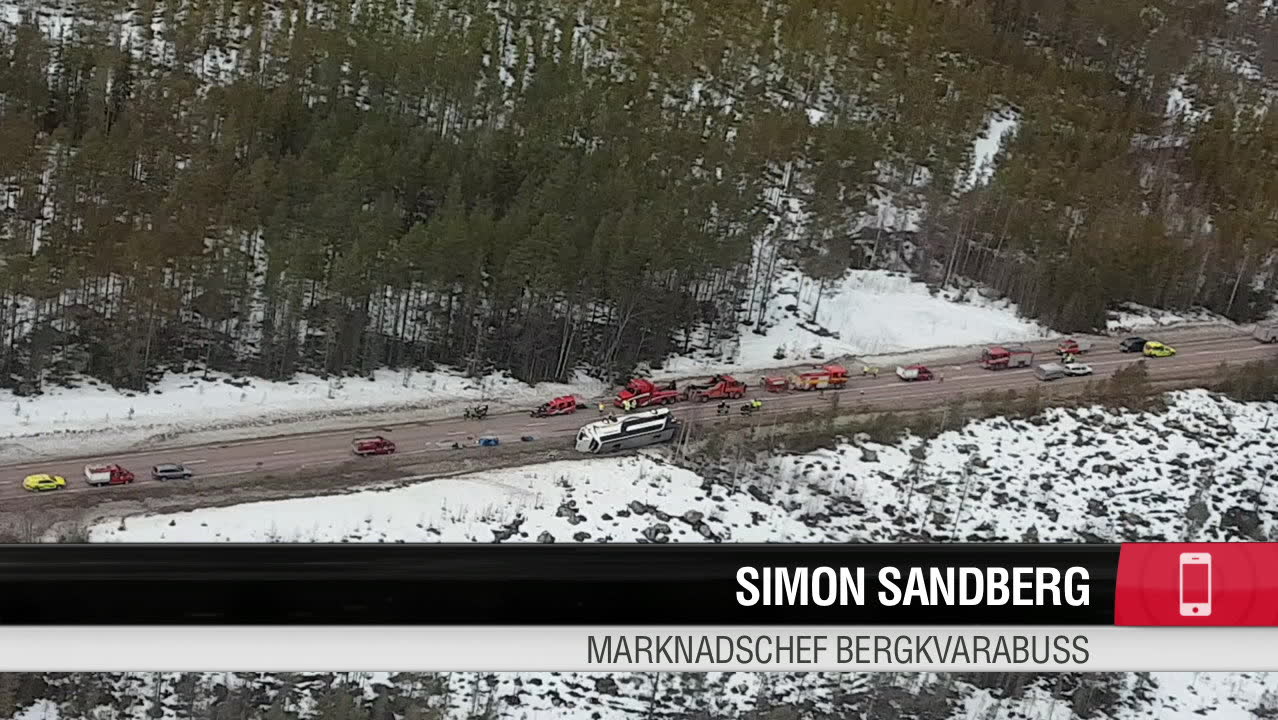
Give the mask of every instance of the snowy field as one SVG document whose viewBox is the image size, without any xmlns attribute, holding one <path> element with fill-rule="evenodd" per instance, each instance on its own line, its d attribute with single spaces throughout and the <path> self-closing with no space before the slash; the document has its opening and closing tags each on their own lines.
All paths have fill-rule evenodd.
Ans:
<svg viewBox="0 0 1278 720">
<path fill-rule="evenodd" d="M 463 405 L 482 402 L 493 406 L 534 406 L 554 396 L 573 392 L 593 397 L 606 391 L 602 383 L 585 379 L 570 385 L 556 384 L 527 385 L 504 375 L 475 379 L 442 370 L 431 372 L 378 371 L 373 378 L 322 379 L 305 373 L 286 383 L 250 378 L 235 380 L 220 374 L 169 375 L 147 393 L 122 392 L 91 380 L 73 389 L 50 386 L 42 396 L 21 398 L 0 390 L 0 461 L 16 461 L 49 450 L 66 453 L 106 446 L 118 448 L 138 442 L 164 440 L 199 431 L 206 440 L 258 435 L 263 427 L 288 423 L 290 431 L 321 430 L 328 424 L 349 425 L 352 417 L 381 413 L 425 419 L 461 413 Z"/>
<path fill-rule="evenodd" d="M 1107 325 L 1109 331 L 1119 331 L 1124 328 L 1133 330 L 1206 323 L 1233 324 L 1228 319 L 1202 308 L 1197 308 L 1186 311 L 1171 311 L 1154 308 L 1128 302 L 1110 313 Z"/>
<path fill-rule="evenodd" d="M 316 720 L 338 717 L 354 720 L 407 717 L 467 720 L 480 717 L 505 720 L 661 720 L 719 718 L 794 719 L 910 717 L 943 720 L 1238 720 L 1266 717 L 1278 696 L 1278 673 L 1131 673 L 1102 675 L 1030 676 L 1022 694 L 1012 696 L 994 687 L 1007 677 L 910 673 L 872 674 L 858 673 L 634 673 L 527 672 L 521 673 L 302 673 L 283 675 L 248 673 L 96 673 L 50 674 L 38 699 L 23 698 L 13 720 L 180 720 L 220 716 L 243 703 L 252 708 L 234 717 Z M 1069 695 L 1081 682 L 1113 693 L 1113 700 L 1085 714 L 1075 711 Z"/>
<path fill-rule="evenodd" d="M 752 458 L 745 452 L 740 462 L 693 470 L 669 465 L 652 456 L 544 464 L 337 496 L 266 502 L 101 522 L 90 529 L 92 541 L 167 542 L 714 542 L 887 542 L 917 540 L 992 542 L 1278 540 L 1278 483 L 1267 483 L 1278 469 L 1278 405 L 1236 403 L 1199 390 L 1174 393 L 1167 413 L 1155 415 L 1092 409 L 1054 409 L 1031 421 L 996 419 L 976 422 L 927 442 L 910 438 L 893 447 L 864 442 L 804 455 Z"/>
</svg>

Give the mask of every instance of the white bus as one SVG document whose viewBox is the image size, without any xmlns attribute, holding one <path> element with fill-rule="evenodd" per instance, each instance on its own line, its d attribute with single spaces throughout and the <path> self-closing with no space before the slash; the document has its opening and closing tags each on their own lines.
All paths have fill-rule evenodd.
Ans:
<svg viewBox="0 0 1278 720">
<path fill-rule="evenodd" d="M 623 416 L 614 420 L 604 420 L 591 423 L 580 428 L 576 440 L 576 450 L 584 453 L 601 454 L 666 442 L 674 439 L 680 427 L 668 408 L 659 408 Z"/>
</svg>

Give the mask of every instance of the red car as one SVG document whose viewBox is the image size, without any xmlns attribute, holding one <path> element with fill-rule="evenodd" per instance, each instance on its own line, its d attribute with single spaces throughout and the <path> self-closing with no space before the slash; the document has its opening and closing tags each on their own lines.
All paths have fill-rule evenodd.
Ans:
<svg viewBox="0 0 1278 720">
<path fill-rule="evenodd" d="M 381 436 L 362 438 L 356 439 L 352 441 L 352 448 L 355 455 L 360 456 L 383 455 L 393 454 L 396 450 L 395 443 Z"/>
</svg>

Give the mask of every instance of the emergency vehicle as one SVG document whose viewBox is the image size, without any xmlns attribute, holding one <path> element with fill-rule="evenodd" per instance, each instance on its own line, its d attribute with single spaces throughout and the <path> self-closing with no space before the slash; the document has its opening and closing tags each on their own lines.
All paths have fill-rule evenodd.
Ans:
<svg viewBox="0 0 1278 720">
<path fill-rule="evenodd" d="M 385 455 L 392 454 L 396 451 L 396 447 L 395 443 L 381 436 L 358 438 L 352 441 L 352 449 L 354 454 L 358 456 L 362 456 Z"/>
<path fill-rule="evenodd" d="M 914 381 L 927 381 L 933 379 L 933 373 L 928 367 L 921 365 L 913 365 L 904 367 L 897 367 L 896 372 L 897 376 L 903 381 L 911 382 Z"/>
<path fill-rule="evenodd" d="M 658 386 L 649 380 L 641 378 L 635 378 L 630 381 L 614 400 L 614 406 L 623 407 L 632 402 L 634 407 L 645 407 L 670 404 L 680 401 L 682 397 L 673 381 L 662 386 Z"/>
<path fill-rule="evenodd" d="M 715 375 L 708 383 L 686 386 L 683 392 L 686 399 L 704 402 L 713 399 L 739 399 L 745 395 L 747 388 L 746 383 L 737 380 L 729 375 Z"/>
<path fill-rule="evenodd" d="M 134 482 L 135 477 L 133 473 L 116 464 L 108 465 L 86 465 L 82 471 L 87 484 L 97 487 L 109 485 L 128 484 Z"/>
<path fill-rule="evenodd" d="M 996 370 L 1001 369 L 1031 367 L 1035 355 L 1031 349 L 1024 347 L 990 346 L 983 351 L 980 362 L 980 366 L 985 369 Z"/>
<path fill-rule="evenodd" d="M 836 389 L 845 386 L 848 381 L 848 372 L 843 366 L 830 364 L 822 366 L 818 369 L 792 375 L 790 379 L 790 384 L 793 389 L 805 391 L 823 389 Z"/>
<path fill-rule="evenodd" d="M 585 403 L 576 397 L 571 395 L 555 397 L 550 401 L 531 411 L 530 416 L 536 418 L 570 414 L 575 413 L 576 411 L 585 407 Z"/>
</svg>

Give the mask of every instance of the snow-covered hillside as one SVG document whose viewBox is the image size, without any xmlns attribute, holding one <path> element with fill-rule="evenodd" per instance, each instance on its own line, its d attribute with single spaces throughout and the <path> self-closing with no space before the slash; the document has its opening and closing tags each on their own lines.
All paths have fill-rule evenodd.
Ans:
<svg viewBox="0 0 1278 720">
<path fill-rule="evenodd" d="M 103 522 L 90 529 L 93 541 L 172 542 L 432 542 L 705 542 L 887 542 L 921 539 L 987 542 L 1115 540 L 1254 540 L 1278 538 L 1278 484 L 1268 482 L 1278 470 L 1278 405 L 1237 403 L 1201 390 L 1172 394 L 1169 410 L 1157 415 L 1099 409 L 1054 409 L 1033 420 L 994 419 L 976 422 L 927 442 L 912 438 L 892 447 L 867 442 L 804 455 L 756 458 L 747 447 L 738 461 L 695 470 L 673 466 L 649 457 L 553 463 L 338 496 L 268 502 Z"/>
<path fill-rule="evenodd" d="M 1023 686 L 1009 693 L 1000 686 L 1018 686 L 1006 675 L 811 673 L 551 673 L 356 674 L 117 673 L 56 675 L 35 678 L 35 696 L 20 702 L 13 720 L 172 720 L 227 716 L 281 720 L 386 720 L 393 717 L 512 720 L 591 720 L 733 718 L 756 720 L 911 717 L 947 720 L 1233 720 L 1264 717 L 1278 693 L 1278 673 L 1137 673 L 1102 675 L 1020 676 Z"/>
<path fill-rule="evenodd" d="M 744 371 L 843 355 L 875 355 L 938 347 L 1033 340 L 1053 335 L 1039 324 L 1020 318 L 1015 307 L 1004 301 L 989 301 L 977 293 L 966 293 L 960 300 L 956 291 L 932 293 L 926 285 L 897 272 L 850 270 L 842 279 L 824 286 L 791 268 L 778 275 L 775 295 L 764 316 L 767 327 L 763 336 L 744 328 L 738 339 L 720 343 L 712 350 L 669 359 L 662 367 L 666 373 L 703 372 L 717 369 Z"/>
</svg>

